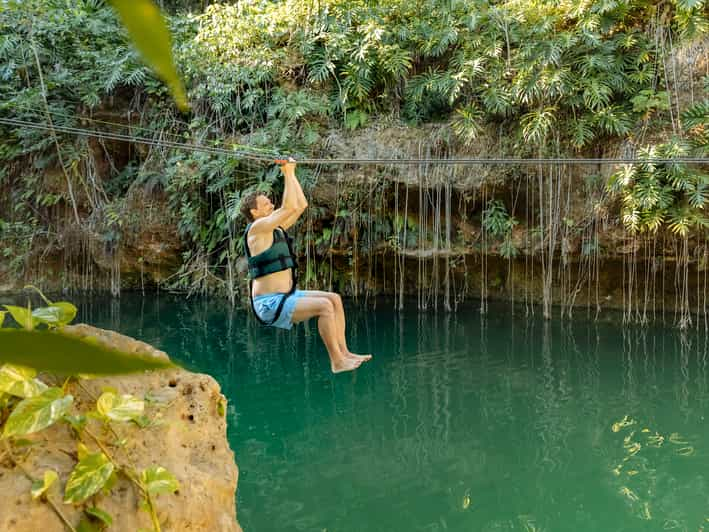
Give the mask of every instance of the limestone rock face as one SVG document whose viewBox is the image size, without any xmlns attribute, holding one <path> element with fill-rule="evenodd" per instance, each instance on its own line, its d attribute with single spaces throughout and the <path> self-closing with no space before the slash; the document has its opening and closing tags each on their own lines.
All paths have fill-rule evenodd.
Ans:
<svg viewBox="0 0 709 532">
<path fill-rule="evenodd" d="M 120 465 L 129 466 L 138 472 L 152 466 L 162 466 L 173 474 L 181 485 L 177 494 L 162 494 L 156 497 L 157 512 L 162 531 L 209 531 L 242 532 L 236 518 L 235 498 L 238 470 L 226 437 L 225 400 L 216 381 L 210 376 L 179 369 L 116 377 L 85 380 L 79 385 L 70 383 L 68 392 L 74 396 L 75 409 L 84 413 L 95 408 L 95 400 L 107 386 L 140 398 L 152 397 L 146 404 L 146 415 L 157 420 L 156 424 L 142 429 L 133 423 L 112 423 L 116 436 L 104 430 L 98 421 L 89 421 L 88 429 L 109 445 L 105 447 Z M 26 477 L 41 478 L 45 470 L 54 469 L 60 478 L 49 490 L 49 497 L 76 528 L 83 514 L 83 509 L 61 502 L 66 481 L 77 462 L 77 440 L 64 422 L 27 437 L 33 443 L 13 452 L 13 459 L 22 466 L 17 468 L 2 446 L 0 452 L 0 530 L 18 532 L 59 532 L 67 529 L 48 503 L 32 499 L 30 493 L 31 481 Z M 86 506 L 96 506 L 113 516 L 111 531 L 153 530 L 150 515 L 140 508 L 141 494 L 125 476 L 120 476 L 109 494 L 95 495 Z M 149 353 L 157 357 L 168 357 L 165 353 L 125 336 L 81 324 L 66 329 L 80 336 L 91 335 L 106 343 L 134 352 Z M 83 438 L 91 452 L 99 451 L 97 445 L 89 438 Z M 110 443 L 126 438 L 125 446 L 114 446 Z"/>
</svg>

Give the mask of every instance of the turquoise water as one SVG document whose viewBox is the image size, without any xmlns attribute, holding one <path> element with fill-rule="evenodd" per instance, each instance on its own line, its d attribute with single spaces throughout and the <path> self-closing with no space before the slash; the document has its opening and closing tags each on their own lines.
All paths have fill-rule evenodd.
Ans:
<svg viewBox="0 0 709 532">
<path fill-rule="evenodd" d="M 166 295 L 124 296 L 120 300 L 96 299 L 81 303 L 79 320 L 114 329 L 154 344 L 194 370 L 212 373 L 228 398 L 229 439 L 241 471 L 236 506 L 245 531 L 582 531 L 709 530 L 708 343 L 702 332 L 682 336 L 668 329 L 623 329 L 611 322 L 598 324 L 581 319 L 572 324 L 548 323 L 520 312 L 514 318 L 507 306 L 493 307 L 484 321 L 472 305 L 454 315 L 392 311 L 386 302 L 364 308 L 348 302 L 350 347 L 353 351 L 372 352 L 376 359 L 355 373 L 332 375 L 314 322 L 288 332 L 261 328 L 246 312 L 214 300 L 190 300 Z"/>
</svg>

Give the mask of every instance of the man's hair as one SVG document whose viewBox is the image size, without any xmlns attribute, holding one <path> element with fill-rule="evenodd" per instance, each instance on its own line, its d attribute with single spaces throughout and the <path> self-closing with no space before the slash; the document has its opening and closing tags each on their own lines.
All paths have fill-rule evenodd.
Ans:
<svg viewBox="0 0 709 532">
<path fill-rule="evenodd" d="M 242 215 L 246 218 L 249 223 L 253 222 L 254 220 L 251 209 L 257 209 L 257 197 L 264 194 L 256 191 L 253 191 L 246 194 L 241 198 L 240 209 Z"/>
<path fill-rule="evenodd" d="M 255 199 L 262 195 L 262 193 L 254 191 L 246 194 L 241 198 L 241 213 L 244 217 L 250 223 L 254 221 L 254 217 L 251 213 L 251 209 L 255 209 L 258 206 Z"/>
</svg>

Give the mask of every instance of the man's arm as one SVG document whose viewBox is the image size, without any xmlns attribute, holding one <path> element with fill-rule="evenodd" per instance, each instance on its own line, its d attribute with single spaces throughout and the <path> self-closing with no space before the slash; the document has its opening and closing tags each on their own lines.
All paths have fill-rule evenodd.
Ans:
<svg viewBox="0 0 709 532">
<path fill-rule="evenodd" d="M 307 206 L 307 202 L 295 175 L 295 167 L 296 163 L 293 159 L 289 159 L 289 161 L 282 165 L 281 169 L 284 175 L 284 193 L 281 207 L 275 210 L 268 216 L 259 219 L 252 225 L 252 233 L 270 233 L 277 227 L 289 228 L 297 220 Z"/>
<path fill-rule="evenodd" d="M 295 202 L 296 208 L 280 225 L 286 230 L 293 225 L 308 206 L 308 204 L 300 184 L 295 175 L 295 162 L 291 158 L 288 164 L 281 166 L 285 177 L 285 188 L 283 202 L 285 206 L 287 191 L 290 195 L 288 199 Z"/>
</svg>

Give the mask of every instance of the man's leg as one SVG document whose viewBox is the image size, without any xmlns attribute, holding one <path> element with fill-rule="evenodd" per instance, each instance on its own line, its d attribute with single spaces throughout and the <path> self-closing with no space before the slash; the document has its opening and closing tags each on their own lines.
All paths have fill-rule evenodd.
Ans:
<svg viewBox="0 0 709 532">
<path fill-rule="evenodd" d="M 333 304 L 336 316 L 338 328 L 338 339 L 341 351 L 346 355 L 349 355 L 357 358 L 364 357 L 364 360 L 370 360 L 372 355 L 356 355 L 350 352 L 346 342 L 346 322 L 342 300 L 340 295 L 332 292 L 320 291 L 302 291 L 308 296 L 326 298 Z"/>
<path fill-rule="evenodd" d="M 297 300 L 292 317 L 292 323 L 298 323 L 314 317 L 318 317 L 318 330 L 328 351 L 331 363 L 331 368 L 334 373 L 356 369 L 363 361 L 349 357 L 342 350 L 340 346 L 338 325 L 334 305 L 328 298 L 306 295 Z"/>
</svg>

